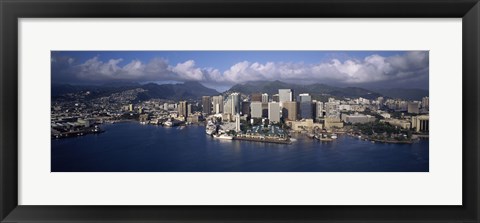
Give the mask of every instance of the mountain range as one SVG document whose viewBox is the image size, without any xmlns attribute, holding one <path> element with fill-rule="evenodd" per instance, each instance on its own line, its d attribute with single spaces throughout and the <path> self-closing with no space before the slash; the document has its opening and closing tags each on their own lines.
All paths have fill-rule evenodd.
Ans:
<svg viewBox="0 0 480 223">
<path fill-rule="evenodd" d="M 380 89 L 375 91 L 357 87 L 336 87 L 318 83 L 314 83 L 305 85 L 288 83 L 279 81 L 262 81 L 248 82 L 234 85 L 228 90 L 222 93 L 210 88 L 205 87 L 201 83 L 193 81 L 186 81 L 188 82 L 173 84 L 159 84 L 153 83 L 141 84 L 133 82 L 127 82 L 111 83 L 104 85 L 82 85 L 60 84 L 52 84 L 52 97 L 53 99 L 69 93 L 73 93 L 91 91 L 89 98 L 95 98 L 137 88 L 143 88 L 145 91 L 138 94 L 138 99 L 143 100 L 147 100 L 153 98 L 175 100 L 198 99 L 202 96 L 210 96 L 222 94 L 227 95 L 233 92 L 239 92 L 245 95 L 249 95 L 253 93 L 266 93 L 270 95 L 277 94 L 279 89 L 293 89 L 296 96 L 301 93 L 310 93 L 314 99 L 325 101 L 330 97 L 341 98 L 349 97 L 350 98 L 356 98 L 361 97 L 369 99 L 374 99 L 381 96 L 392 98 L 400 98 L 408 100 L 421 100 L 421 98 L 428 95 L 428 90 L 416 89 Z"/>
</svg>

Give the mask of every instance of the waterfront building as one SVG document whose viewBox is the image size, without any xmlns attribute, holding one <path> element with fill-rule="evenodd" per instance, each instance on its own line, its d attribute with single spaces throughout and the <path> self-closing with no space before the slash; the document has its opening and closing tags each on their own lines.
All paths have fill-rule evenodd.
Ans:
<svg viewBox="0 0 480 223">
<path fill-rule="evenodd" d="M 252 102 L 250 103 L 251 113 L 251 117 L 254 118 L 262 118 L 263 114 L 262 102 Z"/>
<path fill-rule="evenodd" d="M 340 104 L 340 102 L 338 101 L 331 101 L 330 98 L 328 103 L 327 101 L 324 105 L 325 112 L 327 117 L 339 118 L 340 114 L 339 108 Z"/>
<path fill-rule="evenodd" d="M 419 103 L 417 102 L 409 102 L 408 104 L 408 108 L 407 112 L 413 114 L 419 114 Z"/>
<path fill-rule="evenodd" d="M 283 103 L 286 102 L 293 101 L 293 98 L 294 94 L 292 89 L 279 89 L 279 98 L 280 106 L 283 106 Z"/>
<path fill-rule="evenodd" d="M 251 102 L 262 102 L 262 93 L 252 93 L 251 98 Z"/>
<path fill-rule="evenodd" d="M 300 112 L 299 112 L 301 120 L 302 119 L 312 119 L 313 117 L 312 118 L 313 113 L 312 108 L 311 96 L 307 93 L 303 93 L 298 95 L 297 100 L 299 103 Z"/>
<path fill-rule="evenodd" d="M 267 93 L 263 93 L 262 95 L 262 99 L 261 102 L 264 103 L 268 103 L 269 101 L 269 95 Z"/>
<path fill-rule="evenodd" d="M 315 105 L 315 109 L 316 110 L 315 112 L 317 120 L 318 118 L 322 118 L 323 116 L 323 102 L 319 101 L 317 101 Z"/>
<path fill-rule="evenodd" d="M 142 123 L 146 123 L 148 121 L 149 117 L 149 115 L 147 114 L 141 114 L 139 117 L 139 122 Z"/>
<path fill-rule="evenodd" d="M 129 111 L 132 112 L 133 112 L 133 104 L 129 104 Z"/>
<path fill-rule="evenodd" d="M 196 123 L 198 123 L 202 118 L 203 117 L 198 114 L 194 114 L 192 115 L 187 117 L 187 122 Z"/>
<path fill-rule="evenodd" d="M 205 114 L 210 115 L 212 112 L 212 101 L 210 96 L 202 96 L 202 112 Z"/>
<path fill-rule="evenodd" d="M 250 102 L 246 101 L 243 101 L 241 106 L 242 110 L 241 108 L 241 114 L 244 115 L 250 115 Z"/>
<path fill-rule="evenodd" d="M 326 129 L 339 128 L 343 128 L 344 125 L 340 118 L 334 117 L 325 117 L 324 122 L 324 128 Z"/>
<path fill-rule="evenodd" d="M 295 121 L 289 121 L 291 120 L 286 121 L 286 123 L 292 130 L 296 132 L 307 131 L 311 132 L 312 130 L 317 129 L 322 129 L 323 127 L 324 126 L 320 123 L 315 123 L 314 124 L 313 119 L 303 119 L 305 120 Z"/>
<path fill-rule="evenodd" d="M 183 116 L 184 118 L 188 117 L 187 108 L 188 110 L 187 105 L 189 104 L 185 101 L 180 101 L 178 107 L 178 116 Z"/>
<path fill-rule="evenodd" d="M 412 116 L 412 129 L 413 127 L 416 131 L 417 132 L 428 132 L 429 130 L 429 115 L 420 115 L 418 116 Z"/>
<path fill-rule="evenodd" d="M 377 119 L 373 116 L 360 114 L 356 113 L 357 114 L 353 114 L 349 115 L 345 114 L 342 115 L 342 119 L 344 122 L 353 124 L 360 123 L 364 124 L 363 123 L 373 122 Z"/>
<path fill-rule="evenodd" d="M 274 102 L 270 102 L 269 104 L 268 102 L 268 118 L 270 122 L 280 122 L 280 108 L 279 103 Z"/>
<path fill-rule="evenodd" d="M 213 96 L 212 98 L 213 106 L 213 110 L 215 114 L 218 114 L 223 113 L 224 104 L 224 100 L 222 95 L 218 95 L 220 96 Z"/>
<path fill-rule="evenodd" d="M 293 121 L 297 120 L 297 116 L 298 106 L 297 102 L 289 101 L 283 103 L 282 113 L 282 117 L 285 119 Z"/>
</svg>

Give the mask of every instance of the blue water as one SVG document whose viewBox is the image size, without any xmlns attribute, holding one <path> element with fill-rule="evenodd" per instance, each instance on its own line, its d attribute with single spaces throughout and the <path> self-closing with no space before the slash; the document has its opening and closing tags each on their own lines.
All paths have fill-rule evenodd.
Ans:
<svg viewBox="0 0 480 223">
<path fill-rule="evenodd" d="M 52 140 L 51 159 L 51 172 L 429 172 L 429 145 L 428 140 L 422 140 L 413 144 L 389 144 L 373 143 L 356 139 L 349 136 L 340 136 L 336 141 L 329 143 L 324 143 L 304 137 L 294 135 L 298 140 L 290 145 L 286 145 L 241 141 L 219 140 L 207 136 L 203 126 L 188 126 L 182 129 L 177 127 L 167 128 L 159 126 L 143 125 L 136 123 L 119 123 L 102 125 L 106 132 L 102 134 Z"/>
</svg>

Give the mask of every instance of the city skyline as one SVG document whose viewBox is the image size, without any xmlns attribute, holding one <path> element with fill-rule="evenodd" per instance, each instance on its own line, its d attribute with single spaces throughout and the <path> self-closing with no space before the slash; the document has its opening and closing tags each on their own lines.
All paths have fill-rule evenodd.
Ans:
<svg viewBox="0 0 480 223">
<path fill-rule="evenodd" d="M 236 84 L 251 81 L 271 81 L 278 80 L 290 83 L 321 83 L 344 87 L 364 87 L 372 89 L 385 88 L 418 88 L 428 90 L 429 70 L 429 51 L 424 51 L 51 51 L 52 83 L 87 84 L 100 84 L 121 81 L 144 83 L 152 82 L 160 84 L 169 83 L 181 83 L 187 81 L 197 81 L 208 87 L 222 92 Z"/>
</svg>

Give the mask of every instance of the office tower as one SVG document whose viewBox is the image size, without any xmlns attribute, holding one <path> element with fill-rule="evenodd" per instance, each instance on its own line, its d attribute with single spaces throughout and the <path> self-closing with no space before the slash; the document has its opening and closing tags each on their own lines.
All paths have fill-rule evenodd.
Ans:
<svg viewBox="0 0 480 223">
<path fill-rule="evenodd" d="M 189 103 L 187 106 L 187 116 L 190 116 L 192 113 L 192 105 Z"/>
<path fill-rule="evenodd" d="M 202 112 L 207 115 L 211 114 L 212 112 L 212 101 L 210 96 L 202 96 Z"/>
<path fill-rule="evenodd" d="M 269 104 L 268 102 L 268 118 L 270 122 L 280 122 L 280 108 L 279 103 L 274 102 L 270 102 Z"/>
<path fill-rule="evenodd" d="M 246 101 L 243 101 L 241 106 L 242 110 L 242 115 L 250 115 L 250 102 Z"/>
<path fill-rule="evenodd" d="M 291 89 L 279 89 L 279 101 L 281 106 L 284 103 L 282 102 L 293 101 L 293 90 Z"/>
<path fill-rule="evenodd" d="M 280 102 L 279 98 L 279 94 L 275 94 L 273 95 L 272 96 L 272 101 L 275 102 Z"/>
<path fill-rule="evenodd" d="M 288 101 L 283 103 L 282 113 L 282 117 L 283 117 L 286 119 L 293 121 L 297 120 L 297 113 L 298 107 L 297 102 Z"/>
<path fill-rule="evenodd" d="M 229 98 L 231 99 L 231 114 L 234 115 L 238 113 L 240 113 L 241 106 L 240 95 L 239 93 L 232 93 Z"/>
<path fill-rule="evenodd" d="M 267 93 L 263 93 L 262 96 L 262 103 L 268 103 L 269 101 L 269 97 Z"/>
<path fill-rule="evenodd" d="M 429 97 L 427 96 L 428 97 L 423 97 L 422 100 L 422 108 L 426 108 L 428 111 L 429 107 Z"/>
<path fill-rule="evenodd" d="M 316 118 L 322 118 L 323 116 L 323 102 L 319 101 L 317 101 L 316 104 Z"/>
<path fill-rule="evenodd" d="M 407 112 L 410 113 L 415 114 L 419 114 L 419 103 L 417 102 L 410 102 L 409 101 L 408 106 Z"/>
<path fill-rule="evenodd" d="M 253 93 L 251 96 L 251 102 L 261 102 L 262 100 L 262 94 L 260 93 Z"/>
<path fill-rule="evenodd" d="M 240 116 L 241 115 L 237 114 L 235 116 L 235 130 L 236 132 L 240 132 L 241 128 L 240 127 Z"/>
<path fill-rule="evenodd" d="M 232 114 L 232 101 L 231 97 L 227 97 L 227 99 L 225 103 L 224 102 L 223 114 Z"/>
<path fill-rule="evenodd" d="M 299 95 L 297 98 L 298 103 L 299 101 L 300 107 L 300 115 L 301 119 L 312 119 L 313 114 L 312 107 L 311 97 L 309 94 L 305 93 Z"/>
<path fill-rule="evenodd" d="M 185 101 L 180 101 L 178 107 L 177 106 L 178 110 L 178 116 L 182 116 L 186 118 L 187 116 L 187 107 L 188 103 Z"/>
<path fill-rule="evenodd" d="M 262 102 L 252 102 L 250 103 L 251 113 L 251 117 L 254 118 L 262 118 L 262 110 L 263 110 L 262 106 Z"/>
<path fill-rule="evenodd" d="M 213 110 L 215 114 L 218 114 L 223 113 L 224 103 L 222 94 L 218 96 L 214 96 L 212 97 L 213 105 Z"/>
</svg>

